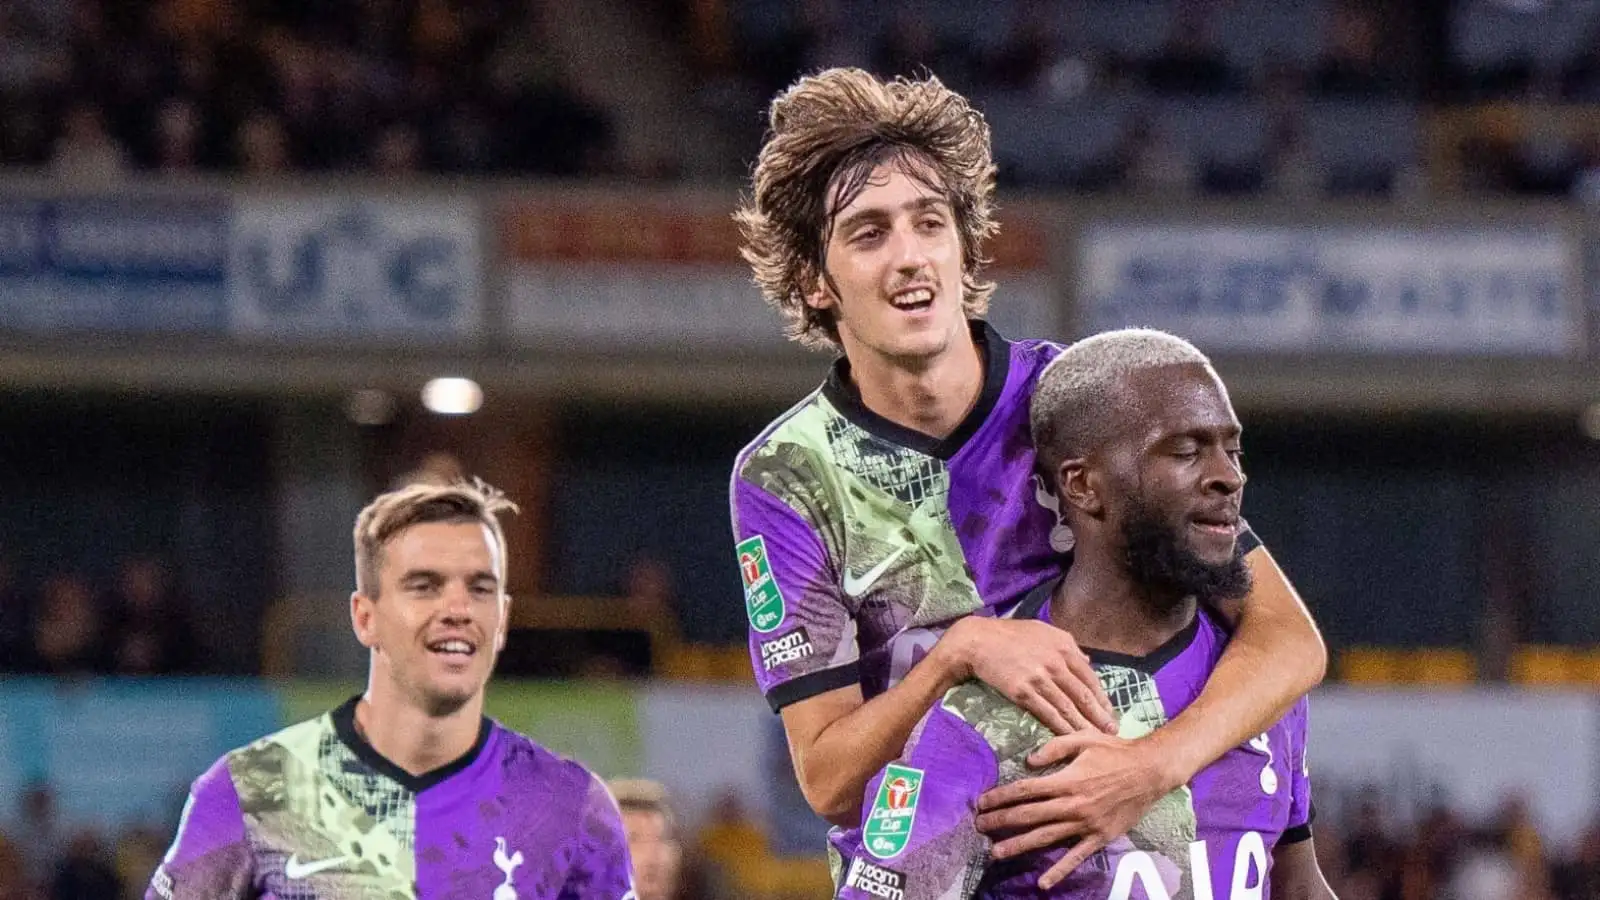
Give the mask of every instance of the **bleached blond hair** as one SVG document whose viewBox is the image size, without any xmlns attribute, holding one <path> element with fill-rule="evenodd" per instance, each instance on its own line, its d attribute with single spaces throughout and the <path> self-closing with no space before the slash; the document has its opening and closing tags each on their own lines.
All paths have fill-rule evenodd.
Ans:
<svg viewBox="0 0 1600 900">
<path fill-rule="evenodd" d="M 1210 366 L 1210 360 L 1192 344 L 1182 338 L 1154 329 L 1130 328 L 1099 333 L 1070 345 L 1046 367 L 1036 383 L 1030 406 L 1030 429 L 1040 473 L 1053 491 L 1055 475 L 1063 461 L 1083 456 L 1100 446 L 1115 433 L 1115 423 L 1125 419 L 1121 386 L 1124 379 L 1135 371 L 1171 365 L 1194 364 Z"/>
<path fill-rule="evenodd" d="M 358 514 L 354 529 L 354 551 L 357 591 L 370 598 L 377 599 L 383 550 L 389 542 L 406 529 L 419 524 L 442 522 L 480 523 L 489 529 L 498 548 L 497 577 L 504 592 L 506 577 L 506 539 L 498 517 L 503 512 L 517 512 L 519 508 L 500 491 L 479 479 L 446 484 L 415 483 L 378 496 Z"/>
</svg>

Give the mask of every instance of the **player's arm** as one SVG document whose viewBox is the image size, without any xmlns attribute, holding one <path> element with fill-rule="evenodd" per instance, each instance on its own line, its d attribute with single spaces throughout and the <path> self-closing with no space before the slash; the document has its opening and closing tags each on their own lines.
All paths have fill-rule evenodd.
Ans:
<svg viewBox="0 0 1600 900">
<path fill-rule="evenodd" d="M 1215 606 L 1235 631 L 1199 697 L 1166 727 L 1159 729 L 1147 739 L 1158 746 L 1170 765 L 1165 777 L 1169 790 L 1187 782 L 1196 773 L 1235 746 L 1263 732 L 1284 716 L 1297 701 L 1320 683 L 1327 671 L 1327 650 L 1308 610 L 1266 548 L 1248 531 L 1244 537 L 1256 545 L 1245 557 L 1254 580 L 1251 592 L 1242 600 Z"/>
<path fill-rule="evenodd" d="M 1308 836 L 1304 839 L 1287 844 L 1280 843 L 1274 850 L 1271 877 L 1271 896 L 1276 900 L 1337 900 L 1336 895 L 1328 884 L 1316 858 L 1313 839 Z"/>
<path fill-rule="evenodd" d="M 1187 782 L 1200 770 L 1237 745 L 1266 730 L 1324 677 L 1327 653 L 1308 611 L 1269 553 L 1248 531 L 1245 539 L 1256 546 L 1245 556 L 1254 577 L 1254 588 L 1235 610 L 1224 610 L 1237 629 L 1198 698 L 1169 724 L 1133 742 L 1086 733 L 1054 738 L 1029 759 L 1031 765 L 1043 767 L 1071 759 L 1073 763 L 1052 774 L 1015 782 L 984 797 L 980 828 L 1014 834 L 994 846 L 995 858 L 1006 859 L 1077 837 L 1078 843 L 1040 882 L 1048 888 L 1099 849 L 1128 831 L 1159 798 Z"/>
<path fill-rule="evenodd" d="M 145 900 L 249 900 L 256 897 L 253 859 L 238 796 L 224 757 L 194 783 L 185 804 L 173 843 L 155 872 L 145 894 Z"/>
<path fill-rule="evenodd" d="M 736 477 L 732 491 L 734 533 L 745 592 L 752 662 L 758 684 L 774 709 L 781 712 L 799 785 L 810 806 L 821 816 L 842 827 L 856 823 L 867 779 L 900 754 L 913 726 L 948 688 L 972 676 L 983 679 L 1059 733 L 1089 724 L 1114 729 L 1110 705 L 1086 657 L 1067 634 L 1044 623 L 970 617 L 951 628 L 900 683 L 867 703 L 861 690 L 856 625 L 818 527 L 787 502 Z"/>
<path fill-rule="evenodd" d="M 580 820 L 580 846 L 573 866 L 559 895 L 562 900 L 636 900 L 626 836 L 618 807 L 608 788 L 596 777 L 585 771 L 589 783 Z"/>
</svg>

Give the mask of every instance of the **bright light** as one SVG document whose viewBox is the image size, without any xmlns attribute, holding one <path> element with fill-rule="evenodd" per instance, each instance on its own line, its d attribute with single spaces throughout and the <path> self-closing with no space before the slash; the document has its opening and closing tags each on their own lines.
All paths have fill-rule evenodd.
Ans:
<svg viewBox="0 0 1600 900">
<path fill-rule="evenodd" d="M 422 389 L 421 398 L 425 407 L 435 413 L 443 415 L 461 415 L 473 413 L 480 408 L 483 398 L 483 392 L 479 385 L 470 379 L 457 377 L 440 377 L 427 382 Z"/>
<path fill-rule="evenodd" d="M 396 399 L 387 391 L 375 389 L 363 389 L 352 392 L 345 405 L 346 414 L 354 423 L 364 426 L 379 426 L 388 424 L 393 420 L 397 409 Z"/>
</svg>

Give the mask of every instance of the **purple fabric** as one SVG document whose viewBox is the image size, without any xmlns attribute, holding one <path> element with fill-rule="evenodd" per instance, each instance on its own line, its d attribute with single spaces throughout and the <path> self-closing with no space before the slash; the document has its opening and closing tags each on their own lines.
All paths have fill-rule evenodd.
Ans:
<svg viewBox="0 0 1600 900">
<path fill-rule="evenodd" d="M 482 753 L 468 768 L 421 792 L 416 799 L 416 852 L 418 892 L 423 897 L 493 897 L 498 888 L 510 886 L 522 900 L 560 900 L 571 897 L 622 900 L 632 889 L 626 843 L 618 810 L 604 786 L 582 766 L 552 754 L 521 735 L 496 727 Z"/>
</svg>

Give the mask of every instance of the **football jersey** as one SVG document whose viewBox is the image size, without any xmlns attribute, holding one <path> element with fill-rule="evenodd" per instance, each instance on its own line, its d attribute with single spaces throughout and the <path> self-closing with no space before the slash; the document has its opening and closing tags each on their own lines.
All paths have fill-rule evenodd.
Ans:
<svg viewBox="0 0 1600 900">
<path fill-rule="evenodd" d="M 850 380 L 847 361 L 841 358 L 822 387 L 779 418 L 738 455 L 730 487 L 731 512 L 749 624 L 749 647 L 759 687 L 774 709 L 856 682 L 869 699 L 900 680 L 953 622 L 971 613 L 994 614 L 1059 572 L 1073 538 L 1058 516 L 1056 500 L 1036 475 L 1028 408 L 1038 376 L 1063 348 L 1047 341 L 1007 341 L 983 321 L 973 320 L 971 330 L 985 357 L 983 386 L 973 409 L 950 436 L 939 440 L 895 424 L 866 408 Z M 1246 550 L 1257 545 L 1253 535 L 1243 532 Z"/>
<path fill-rule="evenodd" d="M 485 718 L 473 749 L 454 764 L 414 777 L 378 754 L 356 731 L 355 698 L 333 711 L 226 754 L 193 784 L 174 842 L 153 877 L 145 900 L 227 900 L 232 897 L 313 900 L 437 898 L 441 900 L 634 900 L 627 848 L 618 808 L 604 785 L 586 769 Z"/>
<path fill-rule="evenodd" d="M 1027 769 L 1026 757 L 1053 736 L 1041 723 L 982 683 L 971 680 L 951 690 L 918 724 L 903 756 L 869 782 L 861 827 L 833 833 L 831 840 L 838 899 L 947 900 L 1050 897 L 1077 900 L 1261 900 L 1271 897 L 1269 877 L 1273 847 L 1309 838 L 1312 807 L 1305 758 L 1307 701 L 1303 698 L 1268 731 L 1227 752 L 1182 787 L 1161 799 L 1128 833 L 1094 855 L 1045 895 L 1038 890 L 1037 879 L 1068 851 L 1062 846 L 1006 861 L 989 860 L 990 841 L 975 828 L 978 798 L 987 790 L 1040 772 Z M 1164 725 L 1196 699 L 1226 646 L 1226 632 L 1204 608 L 1178 635 L 1144 658 L 1086 649 L 1120 717 L 1122 737 L 1134 739 Z M 1053 581 L 1034 589 L 1014 614 L 1047 619 Z"/>
</svg>

